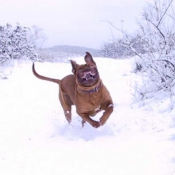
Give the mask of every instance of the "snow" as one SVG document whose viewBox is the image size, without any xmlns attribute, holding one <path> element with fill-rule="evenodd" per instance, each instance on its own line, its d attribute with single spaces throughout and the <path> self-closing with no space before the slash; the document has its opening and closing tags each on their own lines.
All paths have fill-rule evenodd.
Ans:
<svg viewBox="0 0 175 175">
<path fill-rule="evenodd" d="M 150 94 L 142 100 L 135 96 L 136 87 L 141 81 L 141 77 L 133 72 L 133 59 L 119 60 L 100 58 L 95 58 L 102 80 L 109 90 L 114 102 L 114 111 L 105 125 L 97 129 L 93 128 L 87 123 L 83 129 L 81 126 L 81 120 L 73 107 L 73 120 L 71 125 L 69 126 L 65 118 L 58 99 L 58 87 L 56 84 L 40 80 L 33 76 L 31 69 L 32 63 L 27 61 L 20 63 L 16 61 L 14 69 L 10 69 L 11 75 L 6 79 L 0 79 L 0 173 L 3 175 L 15 174 L 20 175 L 59 175 L 98 175 L 163 175 L 171 175 L 175 174 L 175 114 L 174 97 L 167 92 L 162 91 Z M 36 63 L 36 69 L 40 74 L 56 78 L 62 78 L 71 72 L 71 63 Z M 83 58 L 73 58 L 79 63 L 83 63 Z M 95 119 L 99 119 L 100 113 Z"/>
</svg>

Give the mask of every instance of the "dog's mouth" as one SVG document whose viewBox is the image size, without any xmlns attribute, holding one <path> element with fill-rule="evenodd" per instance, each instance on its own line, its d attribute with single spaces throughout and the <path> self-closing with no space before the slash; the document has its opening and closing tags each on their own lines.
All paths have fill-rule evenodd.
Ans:
<svg viewBox="0 0 175 175">
<path fill-rule="evenodd" d="M 91 70 L 81 71 L 78 73 L 78 78 L 80 83 L 84 86 L 91 86 L 93 85 L 98 81 L 99 77 L 98 73 L 96 69 Z"/>
<path fill-rule="evenodd" d="M 81 77 L 83 81 L 84 79 L 86 81 L 87 80 L 94 79 L 96 75 L 96 74 L 90 71 L 88 72 L 83 72 L 84 75 Z"/>
</svg>

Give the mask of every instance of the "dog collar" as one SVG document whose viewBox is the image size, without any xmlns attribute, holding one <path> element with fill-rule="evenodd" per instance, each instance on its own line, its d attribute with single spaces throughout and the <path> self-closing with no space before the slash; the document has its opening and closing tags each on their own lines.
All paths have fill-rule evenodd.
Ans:
<svg viewBox="0 0 175 175">
<path fill-rule="evenodd" d="M 76 85 L 78 85 L 78 89 L 82 91 L 80 92 L 91 93 L 89 94 L 96 92 L 98 92 L 102 85 L 102 84 L 101 80 L 97 82 L 94 86 L 90 87 L 83 87 L 78 84 Z"/>
<path fill-rule="evenodd" d="M 98 86 L 95 87 L 95 88 L 88 90 L 82 90 L 83 92 L 92 93 L 97 92 L 100 88 L 102 85 L 101 81 L 98 85 Z"/>
</svg>

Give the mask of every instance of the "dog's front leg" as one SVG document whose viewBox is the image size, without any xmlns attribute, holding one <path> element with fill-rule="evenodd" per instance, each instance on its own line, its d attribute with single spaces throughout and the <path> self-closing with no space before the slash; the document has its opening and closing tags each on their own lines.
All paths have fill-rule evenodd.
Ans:
<svg viewBox="0 0 175 175">
<path fill-rule="evenodd" d="M 85 122 L 87 122 L 93 126 L 95 128 L 101 127 L 100 126 L 100 122 L 96 121 L 94 121 L 94 120 L 90 118 L 88 114 L 79 114 L 82 118 L 83 119 L 82 123 L 82 127 L 83 127 Z"/>
<path fill-rule="evenodd" d="M 108 106 L 105 110 L 105 111 L 100 119 L 100 124 L 103 125 L 104 125 L 109 117 L 113 111 L 113 104 L 112 104 L 108 105 Z"/>
</svg>

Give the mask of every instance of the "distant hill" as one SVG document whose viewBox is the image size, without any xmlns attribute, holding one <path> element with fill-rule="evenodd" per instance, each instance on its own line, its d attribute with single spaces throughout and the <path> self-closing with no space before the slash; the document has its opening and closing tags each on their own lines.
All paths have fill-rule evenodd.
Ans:
<svg viewBox="0 0 175 175">
<path fill-rule="evenodd" d="M 90 48 L 75 46 L 61 45 L 57 45 L 59 46 L 55 46 L 52 48 L 51 49 L 58 51 L 70 53 L 81 55 L 83 55 L 87 52 L 89 52 L 94 56 L 98 56 L 100 54 L 100 50 Z"/>
<path fill-rule="evenodd" d="M 62 45 L 59 45 L 49 48 L 50 49 L 53 51 L 58 52 L 58 51 L 67 53 L 71 54 L 84 55 L 85 55 L 86 52 L 88 52 L 92 54 L 94 56 L 101 56 L 100 52 L 101 54 L 101 51 L 97 49 L 95 49 L 89 48 L 76 46 Z"/>
<path fill-rule="evenodd" d="M 100 50 L 91 48 L 82 47 L 76 46 L 62 45 L 58 45 L 53 47 L 42 49 L 40 52 L 41 60 L 56 61 L 67 61 L 67 57 L 68 58 L 75 56 L 84 56 L 86 52 L 90 52 L 93 57 L 101 57 L 102 55 Z"/>
</svg>

